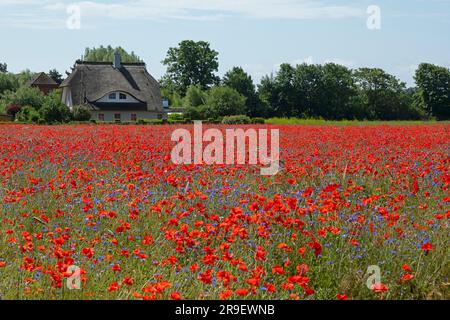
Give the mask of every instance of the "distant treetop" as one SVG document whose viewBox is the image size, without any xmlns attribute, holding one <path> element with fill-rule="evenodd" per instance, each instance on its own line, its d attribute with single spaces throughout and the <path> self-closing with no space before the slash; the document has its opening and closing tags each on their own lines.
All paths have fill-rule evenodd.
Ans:
<svg viewBox="0 0 450 320">
<path fill-rule="evenodd" d="M 121 47 L 114 48 L 110 45 L 106 47 L 102 46 L 95 48 L 85 48 L 84 61 L 95 62 L 113 62 L 114 53 L 117 51 L 120 53 L 122 62 L 126 63 L 143 62 L 133 51 L 129 53 Z"/>
</svg>

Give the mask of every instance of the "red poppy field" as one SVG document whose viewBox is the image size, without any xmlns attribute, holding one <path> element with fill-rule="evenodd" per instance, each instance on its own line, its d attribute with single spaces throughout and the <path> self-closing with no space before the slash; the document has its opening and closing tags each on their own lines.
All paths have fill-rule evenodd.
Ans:
<svg viewBox="0 0 450 320">
<path fill-rule="evenodd" d="M 259 127 L 279 128 L 282 169 L 277 176 L 261 176 L 257 166 L 197 165 L 181 166 L 173 164 L 170 159 L 172 126 L 99 126 L 95 125 L 57 126 L 0 125 L 0 299 L 376 299 L 449 299 L 449 246 L 448 223 L 450 215 L 450 125 L 301 126 Z M 70 266 L 78 266 L 82 272 L 80 290 L 70 290 L 66 284 L 75 275 Z M 368 286 L 374 268 L 379 268 L 379 280 Z"/>
</svg>

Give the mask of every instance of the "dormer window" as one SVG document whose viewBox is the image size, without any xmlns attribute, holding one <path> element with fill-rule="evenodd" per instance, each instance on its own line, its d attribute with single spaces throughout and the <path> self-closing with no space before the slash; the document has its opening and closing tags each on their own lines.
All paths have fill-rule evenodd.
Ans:
<svg viewBox="0 0 450 320">
<path fill-rule="evenodd" d="M 100 99 L 99 98 L 98 102 L 105 103 L 138 103 L 139 101 L 130 94 L 126 92 L 122 91 L 116 91 L 108 93 Z"/>
</svg>

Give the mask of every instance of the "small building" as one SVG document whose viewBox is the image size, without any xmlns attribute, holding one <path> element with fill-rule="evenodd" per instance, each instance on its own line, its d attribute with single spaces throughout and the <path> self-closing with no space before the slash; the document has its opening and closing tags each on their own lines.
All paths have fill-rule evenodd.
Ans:
<svg viewBox="0 0 450 320">
<path fill-rule="evenodd" d="M 46 95 L 53 90 L 57 89 L 59 87 L 58 83 L 53 80 L 50 76 L 43 72 L 41 72 L 33 75 L 33 77 L 25 84 L 29 87 L 35 87 L 37 88 Z"/>
<path fill-rule="evenodd" d="M 87 106 L 91 110 L 92 119 L 99 121 L 118 122 L 124 122 L 135 121 L 139 119 L 162 119 L 165 115 L 161 95 L 160 85 L 147 71 L 145 63 L 122 63 L 120 54 L 116 53 L 112 62 L 90 62 L 77 60 L 72 72 L 61 85 L 62 91 L 62 101 L 70 108 L 79 105 Z"/>
</svg>

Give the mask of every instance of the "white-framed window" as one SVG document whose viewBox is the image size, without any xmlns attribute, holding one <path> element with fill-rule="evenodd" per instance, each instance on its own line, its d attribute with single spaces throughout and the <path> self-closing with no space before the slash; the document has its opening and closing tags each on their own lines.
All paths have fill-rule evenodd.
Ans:
<svg viewBox="0 0 450 320">
<path fill-rule="evenodd" d="M 117 99 L 117 95 L 114 91 L 112 94 L 111 92 L 108 96 L 108 99 L 111 100 L 115 100 Z"/>
<path fill-rule="evenodd" d="M 119 93 L 119 100 L 126 100 L 127 99 L 127 95 L 123 93 Z"/>
<path fill-rule="evenodd" d="M 130 119 L 131 121 L 136 122 L 137 120 L 137 114 L 131 114 Z"/>
</svg>

